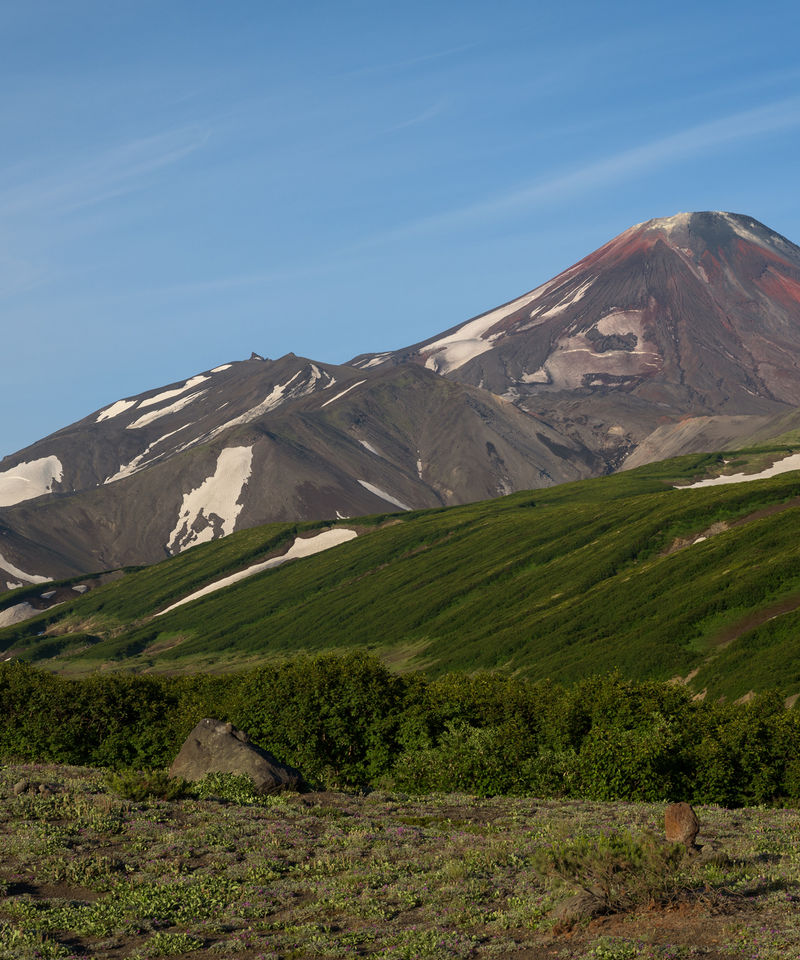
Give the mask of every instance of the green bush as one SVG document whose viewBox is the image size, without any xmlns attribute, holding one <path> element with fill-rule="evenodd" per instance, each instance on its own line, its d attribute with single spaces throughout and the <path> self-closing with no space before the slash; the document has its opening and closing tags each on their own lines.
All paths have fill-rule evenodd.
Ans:
<svg viewBox="0 0 800 960">
<path fill-rule="evenodd" d="M 686 888 L 680 872 L 687 854 L 683 845 L 667 845 L 651 834 L 636 835 L 626 830 L 606 835 L 584 836 L 559 842 L 540 850 L 534 861 L 534 869 L 543 877 L 574 892 L 581 891 L 593 898 L 596 904 L 595 912 L 618 912 L 651 903 L 667 903 L 676 899 Z"/>
<path fill-rule="evenodd" d="M 156 798 L 166 800 L 176 800 L 186 795 L 187 789 L 187 782 L 180 778 L 171 778 L 166 771 L 148 771 L 125 770 L 109 773 L 106 778 L 105 783 L 108 790 L 126 799 L 140 802 L 149 798 Z"/>
<path fill-rule="evenodd" d="M 360 653 L 347 655 L 300 656 L 279 665 L 262 668 L 247 676 L 242 683 L 232 722 L 248 732 L 253 741 L 271 752 L 279 759 L 299 769 L 309 783 L 326 788 L 359 788 L 367 786 L 389 771 L 397 752 L 397 731 L 402 709 L 403 681 L 394 675 L 376 658 Z"/>
<path fill-rule="evenodd" d="M 462 791 L 483 795 L 504 793 L 650 801 L 677 799 L 730 806 L 800 802 L 800 710 L 785 710 L 781 695 L 764 693 L 747 704 L 692 701 L 686 688 L 670 684 L 625 680 L 618 674 L 590 678 L 572 686 L 485 674 L 447 674 L 432 680 L 423 675 L 395 676 L 377 658 L 355 652 L 349 655 L 302 656 L 243 674 L 227 676 L 164 677 L 99 674 L 83 680 L 68 680 L 22 662 L 0 663 L 0 759 L 99 766 L 120 771 L 164 769 L 173 760 L 190 730 L 204 715 L 234 722 L 257 744 L 298 769 L 313 787 L 356 789 L 392 785 L 407 792 Z"/>
<path fill-rule="evenodd" d="M 264 804 L 269 802 L 264 794 L 258 790 L 251 776 L 217 772 L 209 774 L 201 780 L 190 785 L 188 789 L 191 795 L 199 799 L 205 799 L 211 797 L 242 805 Z"/>
</svg>

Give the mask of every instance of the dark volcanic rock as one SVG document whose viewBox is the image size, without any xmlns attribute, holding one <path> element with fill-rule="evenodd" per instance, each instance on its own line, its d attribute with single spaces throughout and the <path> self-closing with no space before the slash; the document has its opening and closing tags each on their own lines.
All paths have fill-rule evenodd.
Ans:
<svg viewBox="0 0 800 960">
<path fill-rule="evenodd" d="M 289 789 L 299 789 L 302 785 L 302 777 L 299 771 L 281 763 L 273 755 L 251 743 L 245 733 L 237 729 L 231 724 L 206 717 L 192 730 L 169 770 L 170 777 L 181 777 L 190 781 L 200 780 L 210 773 L 228 773 L 250 776 L 259 791 L 267 794 Z"/>
</svg>

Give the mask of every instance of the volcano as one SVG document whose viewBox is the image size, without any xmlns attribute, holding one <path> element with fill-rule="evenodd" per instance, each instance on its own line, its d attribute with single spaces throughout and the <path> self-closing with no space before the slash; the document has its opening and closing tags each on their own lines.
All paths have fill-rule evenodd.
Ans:
<svg viewBox="0 0 800 960">
<path fill-rule="evenodd" d="M 246 360 L 224 364 L 176 383 L 120 399 L 0 462 L 0 589 L 131 564 L 147 564 L 240 529 L 275 520 L 320 520 L 455 504 L 605 473 L 680 453 L 727 448 L 798 425 L 800 400 L 800 248 L 749 216 L 721 212 L 686 213 L 633 226 L 551 280 L 504 305 L 404 349 L 359 355 L 346 364 L 333 365 L 289 354 L 275 361 L 254 353 Z"/>
<path fill-rule="evenodd" d="M 404 350 L 355 358 L 353 365 L 364 368 L 381 363 L 418 363 L 446 377 L 491 391 L 565 432 L 603 456 L 609 469 L 614 469 L 661 424 L 692 418 L 718 417 L 771 415 L 800 403 L 800 248 L 751 217 L 723 212 L 686 213 L 633 226 L 550 281 L 503 306 Z"/>
</svg>

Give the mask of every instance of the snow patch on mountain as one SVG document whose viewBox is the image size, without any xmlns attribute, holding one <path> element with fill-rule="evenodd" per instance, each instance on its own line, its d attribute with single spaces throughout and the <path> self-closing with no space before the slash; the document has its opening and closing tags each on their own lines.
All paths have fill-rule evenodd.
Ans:
<svg viewBox="0 0 800 960">
<path fill-rule="evenodd" d="M 113 475 L 105 479 L 103 483 L 108 484 L 132 475 L 147 466 L 152 461 L 146 461 L 146 458 L 154 448 L 170 437 L 192 425 L 190 422 L 166 434 L 154 441 L 146 447 L 144 451 L 135 457 L 128 463 L 120 466 L 119 470 Z"/>
<path fill-rule="evenodd" d="M 98 416 L 95 421 L 97 423 L 116 417 L 123 413 L 127 410 L 136 405 L 136 400 L 119 400 L 103 410 Z"/>
<path fill-rule="evenodd" d="M 206 586 L 160 611 L 157 616 L 163 615 L 185 604 L 219 590 L 264 571 L 281 565 L 290 560 L 313 555 L 358 537 L 356 531 L 343 528 L 333 528 L 308 538 L 297 538 L 285 554 L 251 566 Z"/>
<path fill-rule="evenodd" d="M 373 446 L 366 440 L 360 439 L 359 442 L 363 447 L 371 453 L 383 459 L 384 459 L 383 455 Z"/>
<path fill-rule="evenodd" d="M 143 428 L 156 420 L 174 413 L 176 413 L 205 394 L 206 391 L 199 391 L 181 398 L 172 404 L 160 409 L 154 410 L 140 417 L 135 421 L 127 425 L 126 429 L 130 430 Z"/>
<path fill-rule="evenodd" d="M 537 370 L 531 373 L 524 373 L 520 381 L 527 384 L 537 384 L 535 383 L 547 384 L 551 382 L 551 379 L 547 371 L 543 366 Z"/>
<path fill-rule="evenodd" d="M 376 486 L 364 480 L 358 480 L 358 483 L 370 492 L 389 503 L 396 506 L 405 511 L 409 511 L 414 509 Z"/>
<path fill-rule="evenodd" d="M 321 405 L 320 409 L 321 409 L 339 399 L 349 392 L 367 381 L 362 380 L 352 384 L 345 389 L 334 396 Z"/>
<path fill-rule="evenodd" d="M 426 358 L 424 366 L 440 374 L 445 374 L 457 369 L 476 357 L 491 349 L 495 340 L 502 335 L 504 331 L 488 334 L 489 330 L 511 314 L 525 307 L 543 295 L 553 285 L 552 280 L 531 292 L 505 305 L 466 323 L 450 334 L 423 347 L 420 352 Z"/>
<path fill-rule="evenodd" d="M 168 390 L 162 392 L 153 397 L 141 401 L 138 406 L 139 409 L 159 404 L 167 400 L 184 393 L 188 390 L 204 382 L 208 381 L 210 377 L 202 375 L 198 375 L 187 380 L 182 387 Z"/>
<path fill-rule="evenodd" d="M 638 224 L 637 224 L 625 232 L 628 233 L 643 227 L 647 227 L 651 229 L 659 229 L 670 235 L 679 230 L 684 230 L 688 227 L 692 214 L 687 212 L 682 212 L 670 217 L 664 218 L 658 218 Z"/>
<path fill-rule="evenodd" d="M 33 584 L 50 582 L 53 578 L 25 573 L 9 561 L 0 552 L 0 568 L 8 574 L 29 584 Z"/>
<path fill-rule="evenodd" d="M 760 472 L 755 474 L 740 473 L 709 478 L 687 485 L 676 486 L 675 489 L 694 489 L 712 486 L 752 481 L 776 476 L 788 472 L 800 469 L 800 454 L 792 454 Z"/>
<path fill-rule="evenodd" d="M 719 212 L 718 215 L 724 219 L 737 235 L 749 242 L 756 244 L 767 249 L 771 249 L 771 243 L 754 231 L 758 226 L 752 219 L 743 221 L 739 218 L 729 213 Z M 780 239 L 777 235 L 772 236 L 773 242 Z"/>
<path fill-rule="evenodd" d="M 355 362 L 351 365 L 361 369 L 367 369 L 384 363 L 391 354 L 390 352 L 386 352 L 374 355 L 366 359 Z"/>
<path fill-rule="evenodd" d="M 214 368 L 209 372 L 213 373 L 217 373 L 232 368 L 232 363 L 227 363 L 218 366 Z"/>
<path fill-rule="evenodd" d="M 571 292 L 568 297 L 562 300 L 557 304 L 550 308 L 542 312 L 536 312 L 535 319 L 539 321 L 557 316 L 582 299 L 586 294 L 595 281 L 595 277 L 590 277 Z M 534 311 L 530 315 L 534 317 Z"/>
<path fill-rule="evenodd" d="M 40 612 L 27 602 L 23 602 L 12 606 L 0 611 L 0 628 L 6 627 L 20 623 L 30 618 Z"/>
<path fill-rule="evenodd" d="M 321 389 L 328 389 L 336 380 L 326 372 L 321 372 L 315 364 L 311 364 L 310 375 L 304 379 L 300 380 L 305 370 L 299 371 L 285 383 L 275 385 L 264 401 L 251 408 L 244 413 L 224 423 L 212 431 L 206 439 L 210 439 L 228 429 L 251 422 L 291 399 L 298 399 L 311 393 L 317 389 L 317 384 L 327 377 L 330 381 Z"/>
<path fill-rule="evenodd" d="M 184 494 L 177 523 L 170 536 L 166 546 L 169 553 L 178 553 L 198 543 L 206 542 L 233 532 L 236 520 L 243 506 L 239 501 L 243 488 L 251 475 L 252 461 L 252 446 L 226 448 L 220 452 L 214 474 L 206 478 L 199 487 Z"/>
<path fill-rule="evenodd" d="M 40 459 L 20 463 L 0 473 L 0 506 L 8 506 L 52 492 L 53 482 L 61 482 L 63 478 L 63 467 L 58 457 L 52 455 Z"/>
<path fill-rule="evenodd" d="M 644 310 L 613 310 L 596 322 L 596 330 L 604 336 L 613 335 L 619 335 L 623 336 L 632 332 L 639 340 L 644 336 L 643 320 Z"/>
</svg>

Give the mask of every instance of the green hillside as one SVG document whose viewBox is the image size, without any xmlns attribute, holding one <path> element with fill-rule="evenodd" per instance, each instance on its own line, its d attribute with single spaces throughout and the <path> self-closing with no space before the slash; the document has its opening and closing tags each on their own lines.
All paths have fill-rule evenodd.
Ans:
<svg viewBox="0 0 800 960">
<path fill-rule="evenodd" d="M 154 614 L 195 590 L 237 570 L 284 552 L 298 533 L 308 535 L 325 524 L 272 525 L 238 533 L 124 577 L 0 633 L 0 651 L 68 673 L 84 673 L 97 668 L 175 672 L 232 669 L 305 650 L 363 648 L 377 653 L 398 668 L 430 671 L 491 669 L 565 681 L 617 668 L 630 677 L 690 677 L 693 689 L 734 697 L 776 685 L 788 695 L 800 691 L 800 565 L 797 560 L 800 507 L 800 473 L 689 491 L 673 490 L 673 483 L 722 472 L 756 471 L 792 452 L 792 448 L 759 447 L 732 455 L 693 455 L 610 476 L 453 508 L 338 522 L 359 532 L 358 538 L 328 551 L 253 576 L 156 618 Z M 41 591 L 41 585 L 5 595 L 3 608 Z"/>
</svg>

